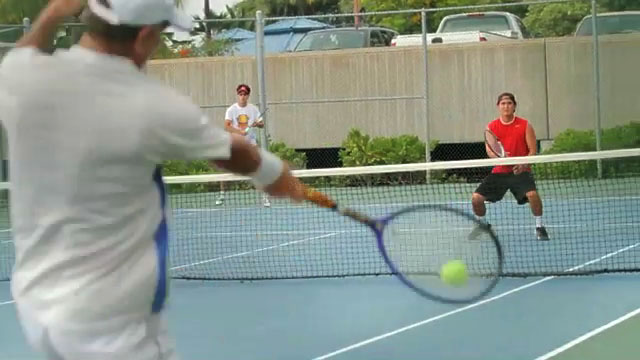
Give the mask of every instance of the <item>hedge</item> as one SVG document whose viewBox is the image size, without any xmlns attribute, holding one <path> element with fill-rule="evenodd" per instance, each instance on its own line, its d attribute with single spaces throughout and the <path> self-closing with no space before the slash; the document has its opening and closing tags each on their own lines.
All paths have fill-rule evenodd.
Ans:
<svg viewBox="0 0 640 360">
<path fill-rule="evenodd" d="M 340 146 L 339 157 L 343 167 L 386 165 L 424 162 L 426 145 L 415 135 L 402 135 L 391 137 L 374 137 L 352 128 Z M 386 174 L 317 177 L 304 179 L 305 182 L 318 187 L 334 187 L 413 184 L 423 184 L 427 182 L 427 174 L 423 171 L 414 171 Z M 576 161 L 532 165 L 536 179 L 560 179 L 593 178 L 597 176 L 597 161 Z M 568 129 L 558 135 L 550 148 L 546 149 L 542 154 L 552 154 L 591 151 L 596 151 L 594 131 Z M 640 147 L 640 122 L 630 122 L 629 124 L 602 130 L 602 149 L 636 148 Z M 187 162 L 171 161 L 165 163 L 165 175 L 182 175 L 211 174 L 219 172 L 204 160 Z M 637 157 L 603 161 L 603 177 L 618 177 L 632 174 L 636 176 L 640 174 L 640 161 Z M 282 142 L 270 143 L 269 149 L 290 163 L 293 169 L 305 169 L 307 162 L 306 155 L 291 148 Z M 467 182 L 465 178 L 441 170 L 431 172 L 428 179 L 432 183 L 452 183 Z M 217 191 L 219 184 L 173 185 L 172 192 L 190 192 Z M 227 189 L 245 189 L 251 187 L 247 182 L 228 183 Z M 432 152 L 439 143 L 435 139 L 428 145 Z"/>
<path fill-rule="evenodd" d="M 532 166 L 537 179 L 562 179 L 585 178 L 594 178 L 598 176 L 596 160 L 588 161 L 578 161 L 536 164 Z M 551 147 L 542 152 L 542 154 L 551 154 L 596 151 L 596 139 L 594 130 L 583 130 L 568 129 L 559 134 L 554 140 Z M 640 148 L 640 122 L 631 122 L 627 124 L 601 130 L 601 150 L 608 150 L 634 148 Z M 602 177 L 636 176 L 640 175 L 640 160 L 636 156 L 602 161 Z"/>
</svg>

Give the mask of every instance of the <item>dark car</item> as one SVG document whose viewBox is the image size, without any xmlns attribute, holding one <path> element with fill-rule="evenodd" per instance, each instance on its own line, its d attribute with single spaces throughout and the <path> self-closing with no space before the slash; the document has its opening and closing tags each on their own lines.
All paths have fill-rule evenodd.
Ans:
<svg viewBox="0 0 640 360">
<path fill-rule="evenodd" d="M 640 11 L 625 11 L 623 12 L 618 12 L 602 13 L 597 15 L 597 27 L 598 35 L 617 34 L 640 33 Z M 578 25 L 575 34 L 577 36 L 592 36 L 592 16 L 590 15 L 584 17 Z"/>
<path fill-rule="evenodd" d="M 338 28 L 318 30 L 309 32 L 299 41 L 294 50 L 295 52 L 308 51 L 317 51 L 343 49 L 391 46 L 391 41 L 398 33 L 391 29 L 379 27 L 352 27 L 350 28 Z"/>
</svg>

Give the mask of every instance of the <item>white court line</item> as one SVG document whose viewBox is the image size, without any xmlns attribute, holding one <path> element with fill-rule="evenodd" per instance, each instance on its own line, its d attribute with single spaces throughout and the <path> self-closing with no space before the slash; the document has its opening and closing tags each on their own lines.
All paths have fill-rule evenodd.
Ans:
<svg viewBox="0 0 640 360">
<path fill-rule="evenodd" d="M 267 247 L 239 253 L 224 256 L 210 259 L 189 264 L 173 267 L 169 270 L 175 270 L 188 267 L 194 266 L 226 259 L 247 255 L 277 248 L 291 245 L 309 241 L 328 237 L 337 235 L 340 232 L 336 232 L 318 236 L 316 236 L 299 240 L 283 243 Z"/>
<path fill-rule="evenodd" d="M 315 358 L 312 360 L 321 360 L 330 358 L 343 353 L 369 344 L 397 334 L 438 320 L 476 307 L 530 287 L 549 280 L 554 277 L 547 277 L 525 285 L 510 290 L 493 297 L 477 302 L 455 310 L 444 313 L 439 315 L 407 326 L 369 339 L 338 350 Z"/>
<path fill-rule="evenodd" d="M 14 242 L 11 240 L 7 240 L 3 241 L 0 241 L 0 244 L 10 243 Z"/>
<path fill-rule="evenodd" d="M 639 308 L 625 315 L 606 324 L 587 333 L 557 348 L 552 351 L 537 358 L 534 360 L 546 360 L 551 358 L 588 339 L 598 334 L 603 331 L 616 325 L 640 313 L 640 308 Z"/>
<path fill-rule="evenodd" d="M 16 301 L 10 300 L 12 301 L 0 302 L 0 306 L 5 305 L 11 304 L 15 302 Z"/>
<path fill-rule="evenodd" d="M 0 233 L 5 232 L 10 232 L 13 230 L 11 229 L 0 229 Z"/>
<path fill-rule="evenodd" d="M 315 358 L 312 360 L 324 360 L 369 344 L 386 338 L 441 319 L 476 307 L 499 299 L 506 296 L 553 279 L 558 276 L 549 276 L 544 278 L 510 290 L 500 294 L 449 312 L 441 314 L 390 332 L 365 340 L 360 342 L 335 351 Z M 571 272 L 592 264 L 603 260 L 634 248 L 640 246 L 640 242 L 626 247 L 579 265 L 566 270 L 565 272 Z"/>
</svg>

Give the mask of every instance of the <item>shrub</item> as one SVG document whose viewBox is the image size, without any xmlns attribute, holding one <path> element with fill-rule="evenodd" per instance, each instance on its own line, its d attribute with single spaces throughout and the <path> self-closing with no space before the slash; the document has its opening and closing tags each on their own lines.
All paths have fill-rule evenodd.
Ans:
<svg viewBox="0 0 640 360">
<path fill-rule="evenodd" d="M 401 135 L 393 137 L 372 137 L 356 129 L 351 129 L 347 137 L 342 144 L 342 150 L 338 153 L 344 167 L 385 165 L 417 163 L 425 162 L 426 144 L 420 140 L 418 136 L 412 135 Z M 409 184 L 418 184 L 426 182 L 426 172 L 420 171 L 402 173 L 376 174 L 357 176 L 344 176 L 334 177 L 329 180 L 325 180 L 325 184 L 330 184 L 336 186 L 359 186 Z M 432 178 L 436 177 L 440 181 L 446 178 L 443 172 L 439 171 L 431 173 Z M 430 152 L 436 147 L 438 142 L 434 140 L 430 144 Z"/>
<path fill-rule="evenodd" d="M 532 166 L 538 179 L 546 179 L 592 178 L 597 177 L 597 161 L 593 160 L 578 161 L 536 164 Z M 583 130 L 567 129 L 558 135 L 550 148 L 542 152 L 542 154 L 551 154 L 596 151 L 595 130 Z M 640 148 L 640 122 L 631 122 L 626 125 L 618 126 L 602 130 L 601 139 L 601 149 L 606 150 L 632 148 Z M 621 176 L 625 174 L 640 174 L 640 159 L 632 157 L 610 160 L 602 160 L 602 167 L 603 177 Z"/>
<path fill-rule="evenodd" d="M 307 160 L 305 153 L 295 151 L 295 149 L 289 147 L 283 142 L 274 142 L 269 144 L 269 151 L 277 155 L 288 162 L 291 168 L 296 169 L 302 169 L 306 168 L 306 164 Z"/>
<path fill-rule="evenodd" d="M 340 151 L 339 155 L 344 167 L 398 164 L 424 162 L 426 146 L 416 135 L 402 135 L 395 137 L 376 137 L 372 138 L 368 135 L 364 134 L 357 129 L 351 129 L 347 137 L 342 144 L 343 150 Z M 433 141 L 430 147 L 432 151 L 438 143 Z"/>
<path fill-rule="evenodd" d="M 163 176 L 170 176 L 200 175 L 221 173 L 222 171 L 210 165 L 209 161 L 205 160 L 194 160 L 190 161 L 174 160 L 170 160 L 163 163 Z M 306 155 L 303 153 L 299 153 L 282 142 L 277 142 L 269 145 L 269 150 L 289 162 L 290 166 L 295 169 L 302 169 L 306 167 Z M 219 186 L 217 182 L 206 182 L 202 183 L 178 184 L 171 184 L 169 188 L 172 193 L 191 193 L 198 192 L 219 191 Z M 232 190 L 247 189 L 252 186 L 246 182 L 228 182 L 225 190 Z"/>
</svg>

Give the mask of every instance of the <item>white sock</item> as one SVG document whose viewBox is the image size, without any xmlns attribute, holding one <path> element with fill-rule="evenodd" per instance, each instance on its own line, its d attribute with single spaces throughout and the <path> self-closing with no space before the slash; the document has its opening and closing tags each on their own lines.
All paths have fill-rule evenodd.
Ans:
<svg viewBox="0 0 640 360">
<path fill-rule="evenodd" d="M 543 216 L 535 216 L 536 224 L 537 229 L 538 227 L 542 227 L 543 226 L 542 217 Z"/>
<path fill-rule="evenodd" d="M 476 215 L 476 219 L 483 223 L 484 224 L 486 224 L 487 223 L 485 219 L 485 216 L 480 216 Z"/>
</svg>

